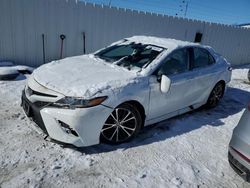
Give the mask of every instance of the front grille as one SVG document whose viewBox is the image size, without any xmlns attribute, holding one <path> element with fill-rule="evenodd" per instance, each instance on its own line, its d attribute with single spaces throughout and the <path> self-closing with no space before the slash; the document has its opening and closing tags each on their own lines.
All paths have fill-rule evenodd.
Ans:
<svg viewBox="0 0 250 188">
<path fill-rule="evenodd" d="M 52 103 L 40 101 L 36 101 L 38 102 L 34 102 L 34 105 L 38 108 L 42 109 L 42 108 L 50 105 Z"/>
<path fill-rule="evenodd" d="M 38 107 L 38 105 L 43 105 L 41 104 L 36 104 L 35 106 L 35 103 L 31 103 L 27 98 L 23 90 L 22 97 L 22 106 L 25 112 L 28 117 L 32 118 L 32 119 L 44 132 L 44 133 L 48 134 L 45 126 L 40 113 L 41 107 Z"/>
</svg>

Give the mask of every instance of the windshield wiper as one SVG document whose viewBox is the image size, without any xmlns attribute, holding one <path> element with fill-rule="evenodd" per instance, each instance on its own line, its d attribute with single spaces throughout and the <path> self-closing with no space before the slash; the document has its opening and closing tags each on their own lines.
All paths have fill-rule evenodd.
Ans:
<svg viewBox="0 0 250 188">
<path fill-rule="evenodd" d="M 104 56 L 94 55 L 95 57 L 106 61 L 110 63 L 111 62 L 113 62 L 113 59 L 109 58 Z"/>
<path fill-rule="evenodd" d="M 123 60 L 127 59 L 129 56 L 130 55 L 126 56 L 125 56 L 121 58 L 116 61 L 115 61 L 111 64 L 118 65 L 120 66 L 121 65 Z"/>
</svg>

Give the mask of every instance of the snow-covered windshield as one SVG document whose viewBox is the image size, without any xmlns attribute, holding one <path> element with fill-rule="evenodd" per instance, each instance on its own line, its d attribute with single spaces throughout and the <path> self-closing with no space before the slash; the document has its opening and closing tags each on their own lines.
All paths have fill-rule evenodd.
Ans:
<svg viewBox="0 0 250 188">
<path fill-rule="evenodd" d="M 125 43 L 117 44 L 109 47 L 95 54 L 97 56 L 102 59 L 103 59 L 107 62 L 109 62 L 130 69 L 136 68 L 140 68 L 140 69 L 144 68 L 152 62 L 164 49 L 164 48 L 152 45 L 130 42 L 129 44 L 127 40 Z"/>
</svg>

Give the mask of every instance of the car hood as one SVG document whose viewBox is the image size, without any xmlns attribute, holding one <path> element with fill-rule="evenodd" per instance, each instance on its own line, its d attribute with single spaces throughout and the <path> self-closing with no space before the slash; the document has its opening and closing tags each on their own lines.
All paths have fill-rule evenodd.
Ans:
<svg viewBox="0 0 250 188">
<path fill-rule="evenodd" d="M 109 91 L 126 85 L 132 82 L 136 82 L 135 79 L 137 74 L 124 68 L 114 65 L 106 63 L 103 60 L 95 58 L 93 55 L 82 55 L 84 56 L 79 56 L 67 58 L 49 63 L 42 66 L 37 69 L 33 72 L 33 76 L 36 81 L 40 84 L 47 88 L 55 91 L 67 96 L 81 97 L 88 98 L 98 95 L 103 95 L 103 92 L 109 90 Z"/>
</svg>

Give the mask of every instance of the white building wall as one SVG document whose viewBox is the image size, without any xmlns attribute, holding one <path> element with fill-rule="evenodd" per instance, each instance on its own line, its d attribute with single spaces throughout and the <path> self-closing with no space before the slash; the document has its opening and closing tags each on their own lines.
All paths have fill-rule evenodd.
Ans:
<svg viewBox="0 0 250 188">
<path fill-rule="evenodd" d="M 43 63 L 42 42 L 42 34 L 45 34 L 46 62 L 60 58 L 60 34 L 65 34 L 66 38 L 64 42 L 64 57 L 83 54 L 83 41 L 82 32 L 86 32 L 86 53 L 92 52 L 122 38 L 137 35 L 148 35 L 172 38 L 190 41 L 194 41 L 196 32 L 203 32 L 202 43 L 212 46 L 217 51 L 223 55 L 234 65 L 250 63 L 250 29 L 225 25 L 180 18 L 147 13 L 110 7 L 88 4 L 71 0 L 0 0 L 0 60 L 11 60 L 19 64 L 38 66 Z"/>
</svg>

